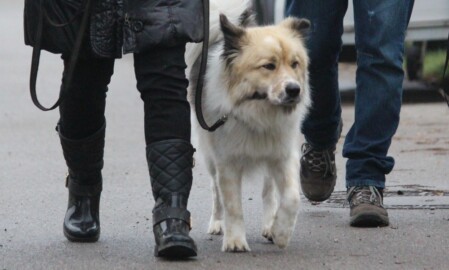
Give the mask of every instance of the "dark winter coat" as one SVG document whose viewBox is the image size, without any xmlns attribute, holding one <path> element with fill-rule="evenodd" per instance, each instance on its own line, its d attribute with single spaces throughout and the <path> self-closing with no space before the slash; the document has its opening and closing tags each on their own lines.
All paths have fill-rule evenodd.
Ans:
<svg viewBox="0 0 449 270">
<path fill-rule="evenodd" d="M 202 8 L 202 0 L 94 0 L 93 11 L 90 22 L 90 44 L 95 55 L 102 57 L 120 57 L 122 51 L 125 53 L 137 53 L 145 51 L 157 46 L 174 46 L 183 44 L 187 42 L 200 42 L 203 36 L 202 27 L 203 23 Z M 82 3 L 84 0 L 54 0 L 57 1 L 62 1 L 60 5 L 73 6 Z"/>
<path fill-rule="evenodd" d="M 127 5 L 125 6 L 124 25 L 124 40 L 123 49 L 125 53 L 132 52 L 140 52 L 157 45 L 170 46 L 174 46 L 190 42 L 201 42 L 203 35 L 203 31 L 202 0 L 127 0 Z"/>
</svg>

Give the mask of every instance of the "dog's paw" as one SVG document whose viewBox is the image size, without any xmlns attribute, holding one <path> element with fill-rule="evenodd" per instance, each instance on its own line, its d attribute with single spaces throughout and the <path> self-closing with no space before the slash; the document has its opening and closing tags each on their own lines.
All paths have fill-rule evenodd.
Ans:
<svg viewBox="0 0 449 270">
<path fill-rule="evenodd" d="M 284 249 L 286 248 L 288 244 L 290 239 L 289 238 L 285 233 L 283 233 L 278 235 L 274 234 L 272 235 L 272 239 L 275 245 L 277 245 L 279 248 Z"/>
<path fill-rule="evenodd" d="M 278 246 L 279 248 L 283 249 L 287 247 L 288 245 L 292 234 L 289 229 L 284 226 L 281 226 L 274 224 L 271 230 L 271 233 L 274 244 Z"/>
<path fill-rule="evenodd" d="M 269 241 L 273 242 L 273 236 L 271 232 L 271 229 L 269 228 L 264 228 L 262 231 L 262 236 L 268 240 Z"/>
<path fill-rule="evenodd" d="M 223 244 L 222 249 L 223 252 L 246 252 L 251 251 L 247 242 L 245 238 L 242 238 L 234 237 L 230 239 L 227 239 L 226 236 L 223 240 Z"/>
<path fill-rule="evenodd" d="M 207 233 L 213 235 L 221 235 L 223 231 L 222 228 L 223 227 L 222 224 L 223 224 L 222 220 L 216 220 L 212 221 L 212 219 L 209 224 L 209 229 L 208 227 Z"/>
</svg>

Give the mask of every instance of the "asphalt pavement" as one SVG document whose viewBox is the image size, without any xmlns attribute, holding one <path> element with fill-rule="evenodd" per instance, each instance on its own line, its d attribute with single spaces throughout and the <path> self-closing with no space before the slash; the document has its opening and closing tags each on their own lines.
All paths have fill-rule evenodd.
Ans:
<svg viewBox="0 0 449 270">
<path fill-rule="evenodd" d="M 354 117 L 354 106 L 350 103 L 343 105 L 344 131 L 337 148 L 338 177 L 336 190 L 328 201 L 313 205 L 303 197 L 295 232 L 289 248 L 281 250 L 261 237 L 261 180 L 255 174 L 246 180 L 243 191 L 244 209 L 248 240 L 252 252 L 234 254 L 221 252 L 221 237 L 206 235 L 212 200 L 209 179 L 201 157 L 197 154 L 194 172 L 194 183 L 189 204 L 193 219 L 192 235 L 198 244 L 199 257 L 186 261 L 170 261 L 154 258 L 151 213 L 153 202 L 145 157 L 145 146 L 143 132 L 143 105 L 135 88 L 132 57 L 128 56 L 116 62 L 115 73 L 110 86 L 106 111 L 107 123 L 104 176 L 104 187 L 101 204 L 101 217 L 102 231 L 100 241 L 92 244 L 71 243 L 63 237 L 62 224 L 67 202 L 67 191 L 64 185 L 66 170 L 55 127 L 58 117 L 58 111 L 41 112 L 32 104 L 28 91 L 28 82 L 31 48 L 23 45 L 22 15 L 23 1 L 3 0 L 0 6 L 0 114 L 0 269 L 269 269 L 449 269 L 449 109 L 443 102 L 421 103 L 407 103 L 402 108 L 400 125 L 389 154 L 397 159 L 395 170 L 388 176 L 385 203 L 389 211 L 391 225 L 384 228 L 350 228 L 349 223 L 349 209 L 344 205 L 345 191 L 344 181 L 345 161 L 341 156 L 342 143 Z M 43 53 L 38 83 L 38 91 L 43 103 L 49 106 L 57 97 L 63 64 L 58 56 Z"/>
</svg>

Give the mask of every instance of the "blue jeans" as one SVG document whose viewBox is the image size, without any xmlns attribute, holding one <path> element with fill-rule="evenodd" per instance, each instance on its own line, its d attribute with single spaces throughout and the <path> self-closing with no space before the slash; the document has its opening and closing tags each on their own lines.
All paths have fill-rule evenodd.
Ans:
<svg viewBox="0 0 449 270">
<path fill-rule="evenodd" d="M 387 156 L 392 138 L 398 128 L 402 97 L 404 37 L 415 0 L 354 0 L 355 36 L 357 55 L 357 62 L 355 108 L 355 120 L 346 137 L 343 150 L 343 156 L 348 159 L 346 166 L 346 187 L 371 185 L 380 188 L 385 188 L 385 175 L 392 171 L 395 162 L 391 156 Z M 310 19 L 311 28 L 307 42 L 311 63 L 309 68 L 312 93 L 313 108 L 301 127 L 307 142 L 318 150 L 332 147 L 338 140 L 338 125 L 341 118 L 341 109 L 338 82 L 338 59 L 342 44 L 341 37 L 343 30 L 343 18 L 347 10 L 348 0 L 287 0 L 286 15 Z"/>
</svg>

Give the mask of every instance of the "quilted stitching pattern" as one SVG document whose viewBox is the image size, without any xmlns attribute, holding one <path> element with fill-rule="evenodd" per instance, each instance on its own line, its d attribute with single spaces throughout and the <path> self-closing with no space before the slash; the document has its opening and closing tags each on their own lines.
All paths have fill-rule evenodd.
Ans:
<svg viewBox="0 0 449 270">
<path fill-rule="evenodd" d="M 79 140 L 73 140 L 65 137 L 61 132 L 60 126 L 58 125 L 57 129 L 59 133 L 61 145 L 63 150 L 63 154 L 67 164 L 71 181 L 81 185 L 93 185 L 101 182 L 102 180 L 101 171 L 103 167 L 103 158 L 105 142 L 105 132 L 106 124 L 104 124 L 97 132 L 86 138 Z"/>
<path fill-rule="evenodd" d="M 154 199 L 156 200 L 160 197 L 165 198 L 169 198 L 172 193 L 179 193 L 184 195 L 187 200 L 192 184 L 192 175 L 193 155 L 194 149 L 189 142 L 182 140 L 174 139 L 154 143 L 148 146 L 147 147 L 147 157 Z"/>
</svg>

